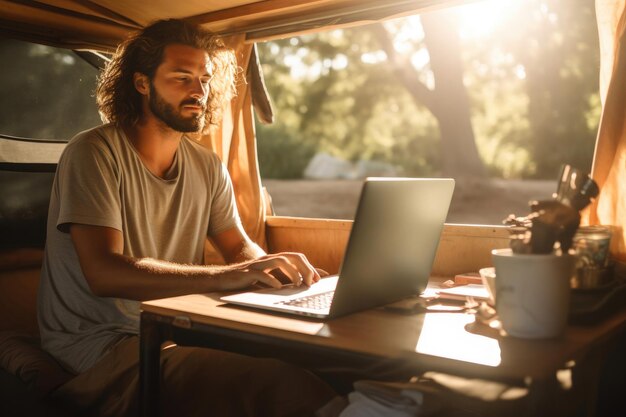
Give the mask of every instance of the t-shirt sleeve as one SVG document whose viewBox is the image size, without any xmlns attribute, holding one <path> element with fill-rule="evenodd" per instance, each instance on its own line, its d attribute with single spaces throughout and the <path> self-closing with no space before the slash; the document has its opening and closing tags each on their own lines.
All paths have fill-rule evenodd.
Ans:
<svg viewBox="0 0 626 417">
<path fill-rule="evenodd" d="M 210 236 L 214 236 L 224 231 L 241 224 L 241 221 L 237 210 L 233 187 L 230 177 L 226 168 L 216 156 L 214 161 L 215 167 L 214 184 L 212 188 L 212 201 L 210 215 L 208 234 Z"/>
<path fill-rule="evenodd" d="M 88 140 L 83 140 L 69 145 L 59 163 L 57 178 L 57 184 L 59 196 L 59 216 L 57 220 L 57 228 L 63 232 L 68 232 L 71 223 L 110 227 L 122 231 L 122 219 L 120 195 L 119 189 L 120 183 L 119 170 L 110 151 L 104 143 Z"/>
</svg>

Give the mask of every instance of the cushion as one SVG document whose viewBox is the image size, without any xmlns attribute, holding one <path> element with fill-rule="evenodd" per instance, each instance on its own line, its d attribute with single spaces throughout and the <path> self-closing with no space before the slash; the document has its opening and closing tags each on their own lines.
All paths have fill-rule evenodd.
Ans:
<svg viewBox="0 0 626 417">
<path fill-rule="evenodd" d="M 39 337 L 23 334 L 11 331 L 2 331 L 0 335 L 0 368 L 16 376 L 32 391 L 40 398 L 44 397 L 56 388 L 71 379 L 73 375 L 61 367 L 52 356 L 40 348 Z"/>
</svg>

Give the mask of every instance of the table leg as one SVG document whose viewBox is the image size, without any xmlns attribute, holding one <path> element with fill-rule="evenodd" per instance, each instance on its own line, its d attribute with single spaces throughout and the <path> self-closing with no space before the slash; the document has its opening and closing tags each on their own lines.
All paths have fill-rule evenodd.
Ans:
<svg viewBox="0 0 626 417">
<path fill-rule="evenodd" d="M 527 412 L 528 417 L 547 417 L 555 415 L 555 401 L 559 387 L 556 375 L 552 378 L 540 379 L 532 381 L 529 387 L 529 406 Z"/>
<path fill-rule="evenodd" d="M 583 363 L 574 369 L 574 384 L 584 396 L 584 409 L 580 410 L 579 415 L 583 416 L 591 417 L 595 416 L 598 406 L 598 400 L 601 378 L 601 373 L 610 351 L 613 344 L 608 344 L 588 354 Z"/>
<path fill-rule="evenodd" d="M 163 335 L 161 324 L 151 315 L 146 313 L 141 313 L 140 330 L 139 397 L 140 412 L 140 416 L 145 417 L 154 417 L 158 415 L 159 394 L 160 380 L 160 351 Z"/>
</svg>

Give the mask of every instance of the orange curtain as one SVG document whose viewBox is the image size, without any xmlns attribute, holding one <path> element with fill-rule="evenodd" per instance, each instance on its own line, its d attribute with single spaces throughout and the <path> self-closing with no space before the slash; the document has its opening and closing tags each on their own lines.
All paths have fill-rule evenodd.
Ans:
<svg viewBox="0 0 626 417">
<path fill-rule="evenodd" d="M 600 194 L 588 210 L 587 222 L 591 224 L 613 225 L 613 235 L 611 245 L 611 252 L 614 259 L 626 263 L 626 172 L 626 19 L 624 0 L 596 0 L 596 12 L 598 24 L 601 56 L 600 93 L 603 106 L 591 175 L 600 187 Z"/>
<path fill-rule="evenodd" d="M 257 156 L 256 141 L 252 103 L 252 85 L 242 78 L 246 75 L 254 44 L 244 43 L 245 35 L 236 35 L 224 39 L 225 43 L 235 50 L 238 63 L 242 71 L 242 77 L 237 89 L 237 95 L 225 109 L 221 126 L 209 135 L 204 136 L 200 139 L 201 143 L 216 152 L 227 166 L 233 183 L 238 210 L 245 230 L 250 238 L 263 248 L 267 249 L 265 234 L 265 200 L 261 185 Z M 205 263 L 222 263 L 221 256 L 208 244 L 205 256 Z"/>
</svg>

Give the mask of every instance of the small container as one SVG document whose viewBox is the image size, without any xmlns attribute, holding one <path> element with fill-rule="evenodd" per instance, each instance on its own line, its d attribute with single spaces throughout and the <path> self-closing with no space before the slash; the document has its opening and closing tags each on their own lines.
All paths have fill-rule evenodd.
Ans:
<svg viewBox="0 0 626 417">
<path fill-rule="evenodd" d="M 580 289 L 591 289 L 601 287 L 607 284 L 611 276 L 608 272 L 609 256 L 609 250 L 611 235 L 610 227 L 597 225 L 595 226 L 585 226 L 579 228 L 573 239 L 573 247 L 577 256 L 576 273 L 572 280 L 572 287 Z"/>
<path fill-rule="evenodd" d="M 483 284 L 487 289 L 489 294 L 489 304 L 495 307 L 495 298 L 496 294 L 495 285 L 496 276 L 494 267 L 487 267 L 479 270 L 479 273 L 481 277 Z"/>
</svg>

